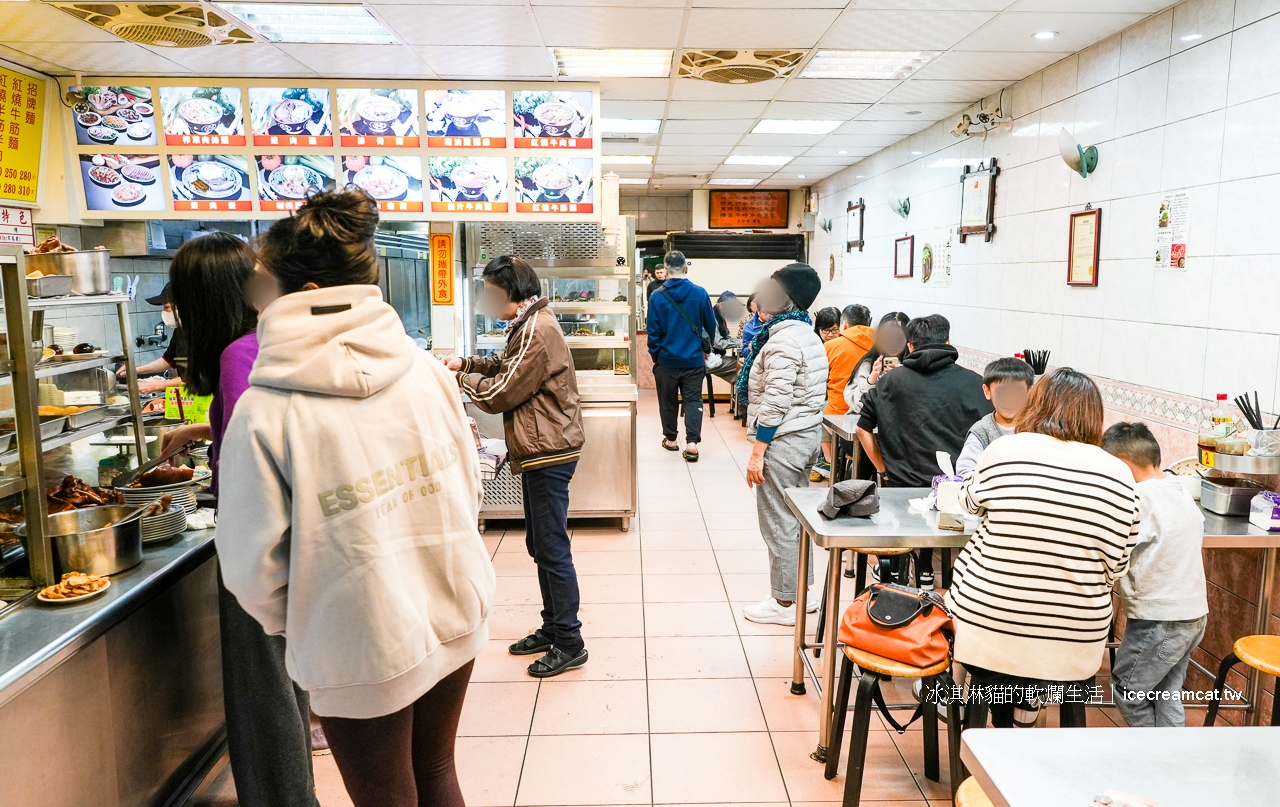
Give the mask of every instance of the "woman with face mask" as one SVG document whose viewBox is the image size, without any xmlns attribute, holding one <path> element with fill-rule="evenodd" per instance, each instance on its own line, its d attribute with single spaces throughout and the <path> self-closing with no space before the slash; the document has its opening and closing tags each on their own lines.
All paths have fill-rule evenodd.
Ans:
<svg viewBox="0 0 1280 807">
<path fill-rule="evenodd" d="M 141 394 L 149 394 L 161 392 L 170 387 L 179 387 L 184 383 L 181 377 L 142 378 L 146 376 L 159 376 L 172 370 L 180 374 L 179 366 L 185 358 L 185 341 L 179 325 L 175 308 L 171 298 L 171 283 L 167 283 L 160 294 L 144 299 L 151 305 L 162 306 L 161 319 L 170 334 L 169 344 L 161 357 L 138 367 L 136 372 L 139 379 L 139 390 Z M 122 365 L 117 371 L 117 376 L 122 379 L 126 376 L 126 368 Z"/>
<path fill-rule="evenodd" d="M 759 310 L 768 316 L 754 337 L 737 383 L 738 398 L 748 401 L 748 429 L 756 439 L 746 473 L 749 486 L 755 487 L 759 525 L 770 555 L 771 598 L 743 609 L 744 618 L 761 624 L 794 625 L 797 586 L 806 582 L 797 580 L 799 523 L 782 498 L 784 489 L 807 486 L 809 473 L 820 446 L 822 415 L 825 408 L 828 367 L 826 352 L 807 312 L 821 289 L 821 280 L 813 268 L 796 262 L 776 271 L 755 295 Z"/>
</svg>

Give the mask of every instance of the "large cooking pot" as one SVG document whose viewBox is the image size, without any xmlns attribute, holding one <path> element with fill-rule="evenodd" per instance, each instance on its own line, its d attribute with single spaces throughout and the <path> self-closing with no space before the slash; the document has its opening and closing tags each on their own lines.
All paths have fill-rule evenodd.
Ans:
<svg viewBox="0 0 1280 807">
<path fill-rule="evenodd" d="M 59 576 L 67 572 L 76 571 L 103 576 L 117 573 L 137 565 L 142 559 L 142 522 L 141 513 L 136 506 L 112 505 L 77 509 L 48 516 L 46 529 L 52 538 L 55 574 Z M 122 523 L 113 523 L 135 512 L 136 516 Z M 25 535 L 25 524 L 18 532 Z"/>
<path fill-rule="evenodd" d="M 110 256 L 109 249 L 53 253 L 36 254 L 24 256 L 28 274 L 37 270 L 46 275 L 70 275 L 72 279 L 72 288 L 74 292 L 87 295 L 104 294 L 111 292 Z"/>
</svg>

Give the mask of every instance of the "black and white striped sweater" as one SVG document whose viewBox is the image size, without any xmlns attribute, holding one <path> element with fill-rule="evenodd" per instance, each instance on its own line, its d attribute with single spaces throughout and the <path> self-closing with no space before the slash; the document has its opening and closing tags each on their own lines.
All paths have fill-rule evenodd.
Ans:
<svg viewBox="0 0 1280 807">
<path fill-rule="evenodd" d="M 1125 574 L 1138 531 L 1138 510 L 1133 476 L 1125 464 L 1096 446 L 1062 441 L 1036 433 L 1020 433 L 992 442 L 961 492 L 964 507 L 983 518 L 978 530 L 956 560 L 953 584 L 947 596 L 955 622 L 955 660 L 1001 673 L 1051 681 L 1070 681 L 1089 678 L 1099 669 L 1112 615 L 1110 591 L 1115 581 Z"/>
</svg>

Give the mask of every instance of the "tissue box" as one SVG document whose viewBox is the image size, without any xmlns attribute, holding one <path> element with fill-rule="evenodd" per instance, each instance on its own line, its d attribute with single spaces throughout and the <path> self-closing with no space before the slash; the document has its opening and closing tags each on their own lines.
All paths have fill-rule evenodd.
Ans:
<svg viewBox="0 0 1280 807">
<path fill-rule="evenodd" d="M 935 509 L 941 512 L 957 514 L 962 512 L 959 501 L 959 493 L 963 478 L 959 476 L 937 475 L 932 479 L 932 485 L 935 496 Z"/>
<path fill-rule="evenodd" d="M 1264 491 L 1254 496 L 1251 502 L 1249 520 L 1252 525 L 1268 531 L 1280 531 L 1280 494 L 1270 491 Z"/>
<path fill-rule="evenodd" d="M 944 474 L 940 474 L 933 477 L 932 482 L 932 490 L 937 491 L 940 483 L 945 482 L 963 482 L 963 477 L 958 475 L 950 476 Z"/>
</svg>

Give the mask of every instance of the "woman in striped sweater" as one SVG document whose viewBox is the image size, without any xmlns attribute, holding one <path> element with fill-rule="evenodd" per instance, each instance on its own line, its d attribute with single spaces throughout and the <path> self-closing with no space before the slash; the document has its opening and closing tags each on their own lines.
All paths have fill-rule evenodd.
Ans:
<svg viewBox="0 0 1280 807">
<path fill-rule="evenodd" d="M 991 444 L 966 482 L 961 497 L 966 509 L 983 520 L 956 562 L 953 584 L 946 597 L 955 622 L 954 658 L 970 672 L 976 685 L 1042 686 L 1047 682 L 1077 682 L 1092 678 L 1099 670 L 1112 618 L 1111 587 L 1126 571 L 1139 524 L 1133 476 L 1126 465 L 1100 448 L 1103 426 L 1103 404 L 1097 387 L 1088 376 L 1065 367 L 1036 383 L 1015 425 L 1016 433 Z M 991 709 L 994 725 L 1012 726 L 1013 704 L 1007 702 Z"/>
</svg>

